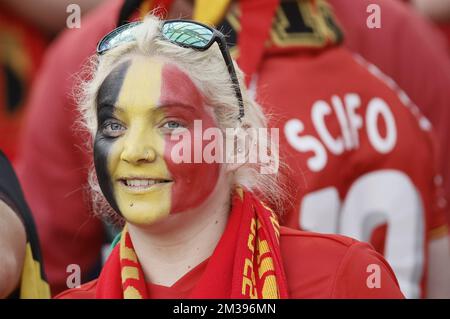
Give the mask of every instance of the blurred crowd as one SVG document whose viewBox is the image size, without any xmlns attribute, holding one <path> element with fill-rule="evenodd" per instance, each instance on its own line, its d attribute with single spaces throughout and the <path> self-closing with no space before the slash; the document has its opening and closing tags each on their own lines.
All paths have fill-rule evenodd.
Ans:
<svg viewBox="0 0 450 319">
<path fill-rule="evenodd" d="M 88 77 L 82 70 L 102 36 L 124 22 L 139 19 L 156 7 L 161 16 L 169 18 L 189 18 L 215 25 L 226 34 L 234 56 L 245 73 L 247 83 L 267 112 L 273 116 L 271 126 L 280 128 L 280 151 L 288 166 L 287 172 L 290 196 L 281 223 L 296 229 L 328 233 L 338 233 L 369 242 L 384 256 L 393 268 L 405 296 L 411 298 L 450 298 L 450 247 L 448 229 L 450 211 L 447 203 L 450 193 L 450 0 L 159 0 L 49 0 L 31 1 L 0 0 L 0 149 L 13 164 L 35 223 L 45 272 L 53 295 L 67 289 L 68 265 L 80 265 L 82 282 L 97 278 L 104 259 L 104 254 L 116 231 L 115 226 L 95 217 L 96 204 L 89 192 L 88 182 L 92 166 L 90 138 L 80 125 L 74 94 L 79 78 Z M 26 253 L 24 230 L 12 209 L 0 204 L 0 256 L 14 250 L 18 257 L 0 260 L 0 278 L 10 278 L 0 289 L 0 297 L 6 297 L 16 290 Z M 68 19 L 77 19 L 78 8 L 81 18 L 79 26 L 71 27 Z M 17 271 L 7 273 L 8 267 Z"/>
</svg>

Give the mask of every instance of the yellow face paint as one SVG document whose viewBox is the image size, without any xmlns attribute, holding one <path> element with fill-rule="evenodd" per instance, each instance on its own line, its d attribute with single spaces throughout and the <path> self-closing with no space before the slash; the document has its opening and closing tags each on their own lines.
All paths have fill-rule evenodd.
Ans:
<svg viewBox="0 0 450 319">
<path fill-rule="evenodd" d="M 152 58 L 137 57 L 119 65 L 106 77 L 99 90 L 97 97 L 97 117 L 99 126 L 94 145 L 94 162 L 101 189 L 111 206 L 127 220 L 132 223 L 148 225 L 160 220 L 170 214 L 184 212 L 203 203 L 213 191 L 218 180 L 220 168 L 220 163 L 190 162 L 179 163 L 172 158 L 172 152 L 179 141 L 172 139 L 175 129 L 188 133 L 189 138 L 185 142 L 199 146 L 200 157 L 208 142 L 202 140 L 202 132 L 195 132 L 195 121 L 200 120 L 204 129 L 216 127 L 216 123 L 211 110 L 206 108 L 202 95 L 190 78 L 174 64 L 162 62 Z"/>
<path fill-rule="evenodd" d="M 162 62 L 153 59 L 135 58 L 131 63 L 124 78 L 116 103 L 115 116 L 126 125 L 126 132 L 113 143 L 108 156 L 108 170 L 111 177 L 113 190 L 118 208 L 127 221 L 137 224 L 150 224 L 168 215 L 170 211 L 171 188 L 173 183 L 169 182 L 160 183 L 149 186 L 146 181 L 170 180 L 171 178 L 163 157 L 164 149 L 164 139 L 159 130 L 155 128 L 158 121 L 163 115 L 156 110 L 160 96 L 161 88 Z"/>
</svg>

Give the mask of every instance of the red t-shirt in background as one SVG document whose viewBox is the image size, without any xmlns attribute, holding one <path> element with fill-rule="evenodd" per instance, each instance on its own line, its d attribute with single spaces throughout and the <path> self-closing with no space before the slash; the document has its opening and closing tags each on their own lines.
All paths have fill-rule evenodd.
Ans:
<svg viewBox="0 0 450 319">
<path fill-rule="evenodd" d="M 416 298 L 426 295 L 427 253 L 432 231 L 446 224 L 442 209 L 439 205 L 439 187 L 434 184 L 436 155 L 427 120 L 402 103 L 399 96 L 382 81 L 368 71 L 368 66 L 361 64 L 344 48 L 336 47 L 311 58 L 308 54 L 274 55 L 264 61 L 258 75 L 258 96 L 262 104 L 277 115 L 271 125 L 280 129 L 280 152 L 290 168 L 289 175 L 296 183 L 296 188 L 290 192 L 295 206 L 293 211 L 286 215 L 283 222 L 289 227 L 325 233 L 339 233 L 365 241 L 371 241 L 386 258 L 394 270 L 405 295 Z M 388 230 L 379 232 L 379 227 L 388 224 Z"/>
<path fill-rule="evenodd" d="M 443 176 L 446 200 L 450 199 L 450 147 L 448 143 L 450 135 L 450 64 L 448 43 L 432 23 L 422 17 L 410 7 L 400 1 L 384 0 L 373 1 L 369 0 L 327 0 L 333 6 L 335 15 L 345 31 L 344 45 L 375 65 L 395 81 L 398 85 L 420 109 L 432 124 L 439 144 L 439 169 Z M 372 12 L 367 12 L 367 8 L 372 4 L 377 4 L 380 8 L 381 28 L 368 29 L 367 20 Z M 446 210 L 447 220 L 450 221 L 450 211 Z M 410 143 L 415 142 L 411 137 Z"/>
</svg>

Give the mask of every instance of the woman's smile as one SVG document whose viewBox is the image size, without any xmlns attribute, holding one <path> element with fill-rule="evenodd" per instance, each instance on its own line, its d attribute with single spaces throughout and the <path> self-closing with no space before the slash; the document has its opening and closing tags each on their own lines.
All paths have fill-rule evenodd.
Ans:
<svg viewBox="0 0 450 319">
<path fill-rule="evenodd" d="M 167 179 L 152 178 L 138 177 L 129 177 L 127 178 L 121 178 L 117 180 L 122 189 L 130 193 L 140 194 L 148 192 L 159 189 L 163 187 L 170 187 L 174 181 Z"/>
</svg>

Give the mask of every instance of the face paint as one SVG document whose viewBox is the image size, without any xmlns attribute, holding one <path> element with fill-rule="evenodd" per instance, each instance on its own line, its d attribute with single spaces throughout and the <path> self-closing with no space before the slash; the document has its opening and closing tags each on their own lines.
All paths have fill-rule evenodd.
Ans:
<svg viewBox="0 0 450 319">
<path fill-rule="evenodd" d="M 178 213 L 197 206 L 207 199 L 214 189 L 219 176 L 220 164 L 190 163 L 176 164 L 171 157 L 171 149 L 176 142 L 170 140 L 170 134 L 175 126 L 181 126 L 190 131 L 193 139 L 194 120 L 202 120 L 203 129 L 215 126 L 214 118 L 205 107 L 202 96 L 189 77 L 173 65 L 163 63 L 154 59 L 136 58 L 130 62 L 119 65 L 106 79 L 99 90 L 98 99 L 98 117 L 99 129 L 95 139 L 94 150 L 95 165 L 101 188 L 110 204 L 129 221 L 136 224 L 150 224 L 172 213 Z"/>
<path fill-rule="evenodd" d="M 97 118 L 98 128 L 94 142 L 94 164 L 100 187 L 105 197 L 113 209 L 117 212 L 119 211 L 114 195 L 112 180 L 108 170 L 107 161 L 114 139 L 108 137 L 102 134 L 102 129 L 109 119 L 114 118 L 114 105 L 115 105 L 126 73 L 130 65 L 130 61 L 127 61 L 115 68 L 106 78 L 100 87 L 97 97 Z"/>
<path fill-rule="evenodd" d="M 197 206 L 201 204 L 213 191 L 219 177 L 220 163 L 205 163 L 202 159 L 202 163 L 186 163 L 176 164 L 171 158 L 172 149 L 176 142 L 170 140 L 168 135 L 166 139 L 165 157 L 167 165 L 175 182 L 172 188 L 172 204 L 171 211 L 175 213 L 184 211 Z M 203 98 L 193 82 L 186 74 L 182 72 L 174 65 L 166 64 L 163 70 L 163 83 L 161 101 L 161 105 L 171 105 L 175 106 L 182 102 L 194 108 L 189 112 L 184 112 L 183 119 L 187 123 L 186 128 L 190 131 L 192 152 L 202 152 L 208 142 L 196 140 L 196 143 L 202 144 L 199 150 L 194 149 L 196 135 L 201 137 L 203 132 L 194 133 L 194 120 L 201 120 L 203 130 L 214 127 L 217 127 L 211 110 L 204 105 Z M 172 112 L 176 112 L 176 108 L 168 108 L 167 115 Z"/>
</svg>

